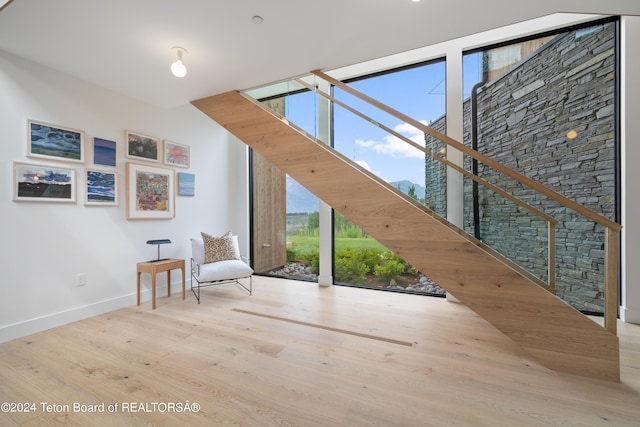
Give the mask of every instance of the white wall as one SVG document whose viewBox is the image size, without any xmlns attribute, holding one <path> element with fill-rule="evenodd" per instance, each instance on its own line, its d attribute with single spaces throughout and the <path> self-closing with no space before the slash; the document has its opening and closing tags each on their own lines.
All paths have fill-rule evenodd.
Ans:
<svg viewBox="0 0 640 427">
<path fill-rule="evenodd" d="M 622 304 L 619 316 L 626 322 L 640 324 L 640 264 L 638 260 L 640 252 L 640 200 L 638 186 L 640 179 L 640 169 L 637 164 L 640 157 L 640 122 L 638 118 L 640 111 L 640 78 L 638 72 L 640 68 L 640 17 L 623 17 L 621 25 L 621 84 L 622 88 L 621 99 L 622 179 L 622 192 L 623 196 L 622 207 L 622 256 L 623 260 L 622 271 Z"/>
<path fill-rule="evenodd" d="M 190 258 L 189 238 L 203 231 L 218 234 L 231 229 L 240 234 L 243 253 L 247 251 L 246 147 L 191 105 L 169 110 L 155 108 L 0 51 L 0 171 L 1 253 L 0 342 L 110 310 L 136 304 L 136 263 L 156 257 L 156 247 L 144 244 L 148 239 L 169 238 L 174 243 L 161 247 L 161 257 Z M 176 170 L 194 173 L 196 177 L 196 197 L 176 197 L 176 218 L 169 220 L 126 220 L 125 164 L 124 135 L 126 129 L 189 145 L 191 150 L 191 168 Z M 13 202 L 13 161 L 56 165 L 77 169 L 77 203 Z M 27 118 L 85 130 L 85 165 L 27 158 Z M 84 206 L 84 167 L 114 170 L 118 173 L 118 207 Z M 93 164 L 92 142 L 94 136 L 117 141 L 117 166 L 113 168 Z M 143 274 L 143 301 L 150 298 L 150 278 Z M 76 273 L 86 273 L 86 285 L 79 287 L 75 284 Z M 166 276 L 159 277 L 160 295 L 166 295 Z M 178 274 L 173 274 L 174 290 L 178 289 Z"/>
</svg>

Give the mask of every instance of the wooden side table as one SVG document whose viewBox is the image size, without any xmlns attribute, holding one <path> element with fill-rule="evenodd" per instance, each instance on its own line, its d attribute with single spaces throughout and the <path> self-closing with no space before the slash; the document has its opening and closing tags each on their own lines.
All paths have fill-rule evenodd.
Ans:
<svg viewBox="0 0 640 427">
<path fill-rule="evenodd" d="M 167 278 L 168 296 L 171 296 L 171 270 L 176 269 L 181 269 L 182 273 L 182 299 L 185 300 L 185 261 L 182 259 L 177 259 L 172 258 L 159 261 L 141 262 L 137 263 L 137 305 L 140 305 L 140 279 L 142 273 L 147 273 L 151 275 L 152 285 L 152 308 L 156 309 L 156 274 L 165 271 L 167 272 Z"/>
</svg>

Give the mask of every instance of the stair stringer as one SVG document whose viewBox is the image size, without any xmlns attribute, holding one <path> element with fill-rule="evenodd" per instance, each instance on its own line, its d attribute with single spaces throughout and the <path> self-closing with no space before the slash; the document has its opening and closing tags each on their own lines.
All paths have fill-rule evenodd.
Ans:
<svg viewBox="0 0 640 427">
<path fill-rule="evenodd" d="M 318 142 L 261 106 L 233 91 L 191 102 L 200 110 L 379 241 L 432 279 L 453 296 L 514 341 L 544 366 L 557 371 L 612 381 L 619 381 L 619 345 L 617 337 L 510 266 L 510 262 L 491 251 L 485 251 L 469 237 L 421 206 L 417 206 L 326 145 Z"/>
</svg>

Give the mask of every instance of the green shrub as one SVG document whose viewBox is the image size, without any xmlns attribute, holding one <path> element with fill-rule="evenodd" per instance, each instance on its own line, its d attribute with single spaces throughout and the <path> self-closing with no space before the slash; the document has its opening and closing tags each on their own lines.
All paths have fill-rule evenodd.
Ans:
<svg viewBox="0 0 640 427">
<path fill-rule="evenodd" d="M 405 267 L 402 262 L 395 259 L 389 259 L 380 264 L 375 266 L 374 271 L 374 275 L 389 280 L 393 279 L 399 276 L 404 273 Z"/>
<path fill-rule="evenodd" d="M 359 257 L 355 256 L 344 256 L 340 257 L 336 257 L 335 264 L 335 270 L 336 280 L 339 282 L 343 282 L 359 284 L 364 284 L 366 280 L 366 276 L 369 272 L 367 265 L 363 263 Z M 353 255 L 357 255 L 354 251 Z"/>
<path fill-rule="evenodd" d="M 287 248 L 286 251 L 286 258 L 287 262 L 293 262 L 297 260 L 298 259 L 298 255 L 296 251 L 290 248 Z"/>
<path fill-rule="evenodd" d="M 335 281 L 358 284 L 365 284 L 367 274 L 373 274 L 384 279 L 389 280 L 405 274 L 415 274 L 416 270 L 397 255 L 388 250 L 373 248 L 361 248 L 347 248 L 336 250 L 335 267 Z M 319 274 L 319 253 L 317 248 L 312 245 L 299 244 L 287 249 L 287 262 L 301 262 L 312 267 L 311 272 L 315 274 Z"/>
<path fill-rule="evenodd" d="M 306 253 L 304 258 L 311 266 L 311 273 L 315 274 L 319 274 L 319 254 L 320 253 L 317 251 Z"/>
<path fill-rule="evenodd" d="M 368 268 L 368 273 L 373 273 L 376 266 L 380 264 L 380 263 L 383 258 L 383 254 L 387 251 L 376 249 L 363 249 L 358 251 L 358 256 L 361 260 Z"/>
</svg>

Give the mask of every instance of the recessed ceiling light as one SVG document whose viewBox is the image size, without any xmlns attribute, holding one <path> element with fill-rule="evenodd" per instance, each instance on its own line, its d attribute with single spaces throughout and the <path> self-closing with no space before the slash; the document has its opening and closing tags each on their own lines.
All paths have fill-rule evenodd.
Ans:
<svg viewBox="0 0 640 427">
<path fill-rule="evenodd" d="M 256 15 L 251 18 L 251 19 L 254 24 L 259 24 L 263 23 L 264 20 L 263 19 L 261 16 Z"/>
</svg>

